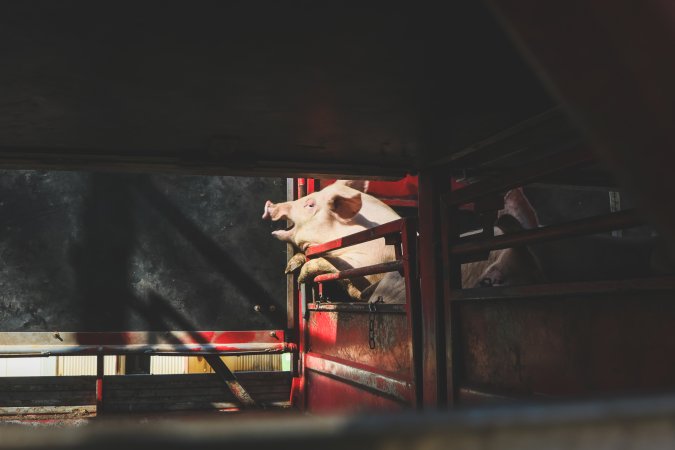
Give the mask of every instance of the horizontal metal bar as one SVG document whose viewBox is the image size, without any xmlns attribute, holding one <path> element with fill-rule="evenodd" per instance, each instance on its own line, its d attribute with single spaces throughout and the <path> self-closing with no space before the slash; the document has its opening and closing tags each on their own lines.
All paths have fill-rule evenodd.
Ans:
<svg viewBox="0 0 675 450">
<path fill-rule="evenodd" d="M 539 114 L 460 149 L 449 151 L 448 155 L 424 166 L 443 169 L 456 174 L 464 174 L 464 169 L 477 169 L 493 168 L 498 164 L 502 164 L 501 169 L 513 167 L 513 162 L 517 159 L 521 161 L 530 160 L 538 156 L 553 153 L 577 144 L 583 140 L 578 131 L 569 119 L 563 108 L 559 106 Z"/>
<path fill-rule="evenodd" d="M 356 177 L 373 180 L 397 180 L 405 176 L 410 170 L 409 166 L 365 163 L 353 163 L 347 164 L 334 161 L 328 162 L 318 160 L 314 161 L 264 160 L 260 159 L 219 161 L 211 159 L 199 160 L 189 160 L 179 155 L 168 154 L 160 156 L 134 154 L 94 153 L 81 151 L 77 149 L 50 149 L 12 148 L 4 146 L 0 148 L 0 168 L 18 170 L 30 169 L 35 170 L 76 170 L 118 172 L 170 173 L 217 176 L 225 175 L 236 176 L 258 176 L 324 178 L 345 178 Z M 185 151 L 181 154 L 192 154 L 196 152 Z"/>
<path fill-rule="evenodd" d="M 145 344 L 137 345 L 26 345 L 0 345 L 0 357 L 24 356 L 33 357 L 80 355 L 111 355 L 134 354 L 149 354 L 180 355 L 239 354 L 280 353 L 294 351 L 295 345 L 288 343 L 269 344 L 265 343 L 244 343 L 242 344 L 163 344 L 149 345 Z"/>
<path fill-rule="evenodd" d="M 236 344 L 257 343 L 277 344 L 285 341 L 285 330 L 253 330 L 251 331 L 153 331 L 113 332 L 73 332 L 69 331 L 37 332 L 0 332 L 0 347 L 10 345 L 38 346 L 43 345 L 121 345 L 164 344 Z"/>
<path fill-rule="evenodd" d="M 371 313 L 371 305 L 365 302 L 357 303 L 329 303 L 317 302 L 317 303 L 308 303 L 308 309 L 313 312 L 342 312 L 365 313 Z M 377 304 L 375 314 L 383 313 L 404 314 L 406 313 L 406 304 Z"/>
<path fill-rule="evenodd" d="M 524 286 L 495 287 L 466 289 L 453 291 L 450 297 L 450 301 L 467 301 L 500 300 L 535 298 L 557 297 L 574 295 L 617 294 L 644 291 L 664 291 L 675 290 L 675 277 L 670 276 L 666 277 L 648 278 L 625 280 L 613 280 L 590 282 L 556 283 Z"/>
<path fill-rule="evenodd" d="M 398 260 L 396 261 L 388 262 L 359 268 L 349 269 L 335 273 L 331 273 L 319 275 L 314 278 L 314 282 L 317 283 L 342 279 L 347 279 L 355 277 L 399 271 L 403 268 L 403 260 Z"/>
<path fill-rule="evenodd" d="M 535 243 L 562 239 L 608 231 L 629 228 L 641 225 L 645 222 L 632 210 L 626 210 L 618 212 L 570 222 L 558 225 L 554 225 L 482 239 L 473 239 L 468 242 L 458 241 L 450 246 L 450 255 L 462 255 L 507 248 Z"/>
<path fill-rule="evenodd" d="M 305 253 L 308 258 L 317 257 L 334 250 L 351 246 L 387 236 L 398 234 L 404 229 L 406 219 L 399 219 L 394 221 L 390 222 L 368 229 L 334 240 L 321 244 L 309 247 Z"/>
<path fill-rule="evenodd" d="M 472 202 L 486 195 L 500 192 L 532 182 L 561 171 L 593 162 L 594 158 L 586 148 L 563 151 L 542 159 L 535 161 L 520 168 L 513 169 L 500 175 L 493 175 L 460 189 L 444 194 L 441 199 L 448 206 L 455 206 Z"/>
<path fill-rule="evenodd" d="M 551 398 L 536 394 L 532 394 L 528 396 L 521 395 L 519 396 L 509 392 L 496 391 L 484 388 L 464 387 L 460 387 L 458 390 L 459 403 L 467 406 L 481 404 L 508 403 L 527 401 L 531 402 L 535 399 L 540 399 Z"/>
<path fill-rule="evenodd" d="M 40 416 L 73 415 L 72 419 L 77 419 L 81 420 L 86 417 L 95 415 L 96 409 L 95 404 L 90 404 L 88 405 L 49 406 L 26 406 L 22 407 L 16 406 L 10 407 L 0 406 L 0 416 L 17 416 L 36 415 Z M 31 422 L 39 422 L 41 419 L 36 418 L 31 420 Z"/>
<path fill-rule="evenodd" d="M 382 202 L 389 206 L 396 207 L 403 207 L 418 208 L 418 201 L 415 199 L 388 198 L 388 197 L 378 197 Z"/>
<path fill-rule="evenodd" d="M 378 373 L 377 369 L 350 362 L 313 353 L 307 353 L 305 357 L 305 368 L 313 371 L 373 390 L 407 403 L 411 401 L 413 393 L 411 383 L 382 373 Z"/>
</svg>

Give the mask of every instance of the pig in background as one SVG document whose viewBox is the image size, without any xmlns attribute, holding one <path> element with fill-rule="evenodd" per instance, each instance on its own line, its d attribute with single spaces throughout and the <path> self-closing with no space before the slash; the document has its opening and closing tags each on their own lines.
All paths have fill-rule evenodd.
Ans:
<svg viewBox="0 0 675 450">
<path fill-rule="evenodd" d="M 287 274 L 300 269 L 298 282 L 310 281 L 319 274 L 332 273 L 347 269 L 372 265 L 396 260 L 393 246 L 386 246 L 383 238 L 334 251 L 324 257 L 307 261 L 303 253 L 309 246 L 319 244 L 399 219 L 399 215 L 395 211 L 378 199 L 361 191 L 368 185 L 363 182 L 339 181 L 297 200 L 277 204 L 267 201 L 264 207 L 263 219 L 275 221 L 289 221 L 289 228 L 271 233 L 278 239 L 292 244 L 300 251 L 289 262 L 286 269 Z M 462 270 L 462 287 L 492 286 L 540 282 L 543 278 L 536 259 L 526 247 L 492 251 L 487 260 L 463 265 Z M 405 280 L 397 273 L 371 275 L 340 281 L 350 298 L 357 301 L 381 301 L 387 303 L 405 303 Z M 520 189 L 515 189 L 506 194 L 505 207 L 500 213 L 494 234 L 499 234 L 516 229 L 529 228 L 538 225 L 536 214 Z"/>
</svg>

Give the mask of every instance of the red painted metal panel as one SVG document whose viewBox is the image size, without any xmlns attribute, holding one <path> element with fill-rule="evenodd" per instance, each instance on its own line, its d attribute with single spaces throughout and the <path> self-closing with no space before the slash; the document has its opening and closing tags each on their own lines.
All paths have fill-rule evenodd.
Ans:
<svg viewBox="0 0 675 450">
<path fill-rule="evenodd" d="M 371 367 L 373 371 L 381 371 L 392 374 L 398 378 L 408 380 L 412 380 L 412 351 L 409 339 L 406 315 L 398 313 L 377 313 L 373 315 L 375 333 L 374 338 L 375 348 L 371 349 L 369 343 L 369 314 L 361 312 L 356 313 L 328 311 L 311 311 L 308 324 L 310 337 L 309 348 L 311 352 Z"/>
<path fill-rule="evenodd" d="M 352 413 L 362 411 L 400 411 L 406 408 L 403 404 L 391 398 L 385 397 L 376 392 L 372 392 L 313 371 L 308 371 L 306 375 L 308 384 L 307 395 L 307 410 L 313 413 L 326 413 L 330 414 L 341 413 Z"/>
<path fill-rule="evenodd" d="M 321 373 L 354 385 L 358 385 L 361 388 L 375 392 L 386 397 L 390 397 L 409 405 L 413 403 L 413 387 L 411 382 L 406 380 L 402 380 L 393 375 L 372 367 L 361 364 L 351 362 L 312 353 L 308 353 L 305 358 L 306 369 Z"/>
</svg>

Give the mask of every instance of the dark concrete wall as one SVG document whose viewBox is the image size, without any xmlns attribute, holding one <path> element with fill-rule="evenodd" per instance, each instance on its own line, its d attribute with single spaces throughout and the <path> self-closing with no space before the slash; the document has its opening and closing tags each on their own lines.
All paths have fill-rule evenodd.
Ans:
<svg viewBox="0 0 675 450">
<path fill-rule="evenodd" d="M 113 174 L 72 172 L 4 171 L 0 175 L 0 331 L 113 331 L 136 330 L 236 330 L 282 328 L 285 323 L 285 268 L 286 247 L 269 236 L 269 225 L 260 219 L 262 206 L 267 199 L 278 201 L 285 198 L 285 179 Z M 261 312 L 254 312 L 254 305 L 262 305 Z"/>
</svg>

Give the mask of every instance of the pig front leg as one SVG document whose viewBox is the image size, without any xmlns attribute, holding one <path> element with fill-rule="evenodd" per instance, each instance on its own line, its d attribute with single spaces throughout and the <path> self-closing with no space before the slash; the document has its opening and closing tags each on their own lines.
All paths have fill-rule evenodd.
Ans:
<svg viewBox="0 0 675 450">
<path fill-rule="evenodd" d="M 317 258 L 308 261 L 303 265 L 298 278 L 299 283 L 311 282 L 315 277 L 322 274 L 340 272 L 337 268 L 327 260 L 323 258 Z M 361 300 L 361 290 L 352 284 L 350 280 L 345 279 L 339 281 L 343 286 L 350 297 L 356 300 Z"/>
<path fill-rule="evenodd" d="M 285 271 L 286 274 L 293 273 L 304 265 L 307 261 L 306 256 L 302 253 L 297 253 L 292 257 L 290 258 L 287 264 Z"/>
</svg>

